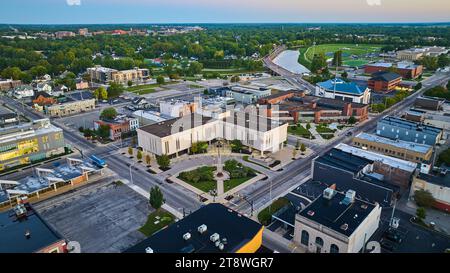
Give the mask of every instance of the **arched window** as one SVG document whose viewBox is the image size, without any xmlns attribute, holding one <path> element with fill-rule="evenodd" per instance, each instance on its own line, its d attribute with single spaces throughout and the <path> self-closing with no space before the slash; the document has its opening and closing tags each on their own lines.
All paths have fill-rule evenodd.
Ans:
<svg viewBox="0 0 450 273">
<path fill-rule="evenodd" d="M 323 247 L 324 243 L 323 239 L 320 237 L 316 237 L 315 243 L 317 243 L 315 244 L 321 247 Z"/>
<path fill-rule="evenodd" d="M 337 245 L 333 244 L 331 244 L 330 249 L 330 253 L 339 253 L 339 247 Z"/>
<path fill-rule="evenodd" d="M 301 234 L 301 244 L 306 245 L 304 246 L 308 246 L 309 242 L 309 233 L 307 231 L 303 230 Z"/>
</svg>

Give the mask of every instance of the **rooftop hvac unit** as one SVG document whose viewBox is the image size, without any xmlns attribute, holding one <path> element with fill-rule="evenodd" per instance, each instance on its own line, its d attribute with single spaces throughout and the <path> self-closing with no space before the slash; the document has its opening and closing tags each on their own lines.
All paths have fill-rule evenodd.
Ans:
<svg viewBox="0 0 450 273">
<path fill-rule="evenodd" d="M 215 233 L 211 235 L 210 238 L 211 241 L 214 242 L 218 241 L 220 238 L 219 234 L 217 233 Z"/>
<path fill-rule="evenodd" d="M 221 250 L 225 249 L 224 248 L 224 244 L 223 243 L 219 243 L 218 249 L 219 248 Z"/>
<path fill-rule="evenodd" d="M 330 188 L 326 188 L 323 193 L 323 197 L 326 199 L 331 200 L 335 194 L 335 191 L 334 190 Z"/>
<path fill-rule="evenodd" d="M 198 227 L 198 231 L 201 235 L 202 234 L 207 231 L 207 226 L 204 224 L 203 224 Z"/>
<path fill-rule="evenodd" d="M 189 233 L 190 232 L 186 233 L 183 235 L 183 239 L 185 240 L 189 240 L 191 238 L 191 234 Z"/>
<path fill-rule="evenodd" d="M 220 240 L 218 240 L 215 242 L 215 246 L 218 247 L 219 247 L 220 243 L 221 244 Z"/>
<path fill-rule="evenodd" d="M 152 248 L 148 247 L 145 249 L 146 254 L 147 253 L 154 253 Z"/>
<path fill-rule="evenodd" d="M 353 190 L 348 190 L 346 193 L 345 198 L 351 203 L 353 203 L 356 195 L 356 192 Z"/>
</svg>

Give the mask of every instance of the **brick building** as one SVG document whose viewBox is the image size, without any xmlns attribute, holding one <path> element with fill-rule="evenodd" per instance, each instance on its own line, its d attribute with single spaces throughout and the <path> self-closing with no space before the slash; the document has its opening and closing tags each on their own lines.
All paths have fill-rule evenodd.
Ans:
<svg viewBox="0 0 450 273">
<path fill-rule="evenodd" d="M 402 79 L 401 75 L 400 75 L 396 73 L 384 71 L 374 73 L 370 79 L 368 81 L 368 87 L 372 90 L 376 92 L 380 92 L 387 93 L 395 90 L 396 87 L 401 83 Z"/>
<path fill-rule="evenodd" d="M 409 79 L 414 79 L 419 77 L 423 72 L 423 66 L 421 65 L 416 65 L 412 63 L 406 62 L 400 62 L 396 64 L 390 63 L 379 63 L 367 64 L 365 68 L 365 73 L 368 74 L 374 74 L 374 73 L 387 71 L 391 69 L 395 69 L 397 74 L 401 74 L 402 78 Z"/>
</svg>

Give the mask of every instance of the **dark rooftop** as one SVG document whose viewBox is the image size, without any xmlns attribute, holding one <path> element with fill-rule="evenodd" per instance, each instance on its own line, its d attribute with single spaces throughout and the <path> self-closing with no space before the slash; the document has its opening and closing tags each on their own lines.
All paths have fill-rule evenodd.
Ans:
<svg viewBox="0 0 450 273">
<path fill-rule="evenodd" d="M 30 207 L 28 207 L 27 217 L 18 220 L 13 210 L 1 213 L 0 214 L 0 253 L 31 253 L 39 251 L 39 250 L 63 239 L 62 236 L 55 231 Z M 25 231 L 29 231 L 31 236 L 27 239 L 25 235 Z"/>
<path fill-rule="evenodd" d="M 389 82 L 401 78 L 401 75 L 400 75 L 396 73 L 384 71 L 382 71 L 373 74 L 371 79 L 370 80 L 378 81 L 382 81 Z"/>
<path fill-rule="evenodd" d="M 325 226 L 333 230 L 346 236 L 350 236 L 359 226 L 375 207 L 375 205 L 365 202 L 355 198 L 353 202 L 345 200 L 345 194 L 334 191 L 335 195 L 329 200 L 322 195 L 300 212 L 299 215 L 313 221 Z"/>
<path fill-rule="evenodd" d="M 360 157 L 344 151 L 334 148 L 329 151 L 323 155 L 317 158 L 316 161 L 325 164 L 330 165 L 334 167 L 355 173 L 360 172 L 363 168 L 369 164 L 375 163 L 371 160 Z"/>
<path fill-rule="evenodd" d="M 210 239 L 211 234 L 218 233 L 220 236 L 220 240 L 226 238 L 227 243 L 222 251 L 226 253 L 234 253 L 247 243 L 253 239 L 262 228 L 260 224 L 220 204 L 214 204 L 204 206 L 191 214 L 157 233 L 125 251 L 129 253 L 146 253 L 145 248 L 150 247 L 156 253 L 184 253 L 188 252 L 201 253 L 212 253 L 221 252 Z M 198 227 L 203 224 L 207 226 L 207 230 L 202 234 L 198 233 Z M 184 240 L 183 235 L 189 232 L 192 238 Z"/>
<path fill-rule="evenodd" d="M 430 174 L 420 173 L 418 177 L 419 178 L 433 184 L 438 185 L 444 187 L 450 188 L 450 169 L 448 168 L 439 168 L 441 169 L 430 171 Z"/>
</svg>

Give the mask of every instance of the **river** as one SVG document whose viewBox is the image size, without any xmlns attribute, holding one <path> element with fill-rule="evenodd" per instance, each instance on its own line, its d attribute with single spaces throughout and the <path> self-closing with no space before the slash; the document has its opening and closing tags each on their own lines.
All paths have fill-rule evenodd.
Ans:
<svg viewBox="0 0 450 273">
<path fill-rule="evenodd" d="M 298 62 L 298 60 L 300 53 L 298 50 L 286 50 L 282 52 L 272 61 L 276 64 L 293 73 L 300 74 L 306 73 L 310 73 L 310 70 L 309 70 Z"/>
</svg>

